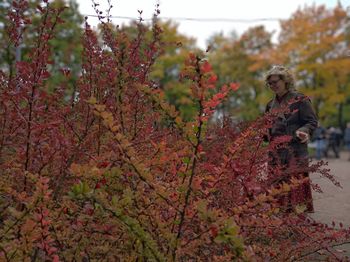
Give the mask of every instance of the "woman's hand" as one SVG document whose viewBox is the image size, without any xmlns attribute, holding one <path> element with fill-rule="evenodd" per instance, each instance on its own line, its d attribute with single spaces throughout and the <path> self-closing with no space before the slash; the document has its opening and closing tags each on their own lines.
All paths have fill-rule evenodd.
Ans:
<svg viewBox="0 0 350 262">
<path fill-rule="evenodd" d="M 301 143 L 306 143 L 309 139 L 309 134 L 305 132 L 297 130 L 296 133 L 296 135 L 299 139 Z"/>
</svg>

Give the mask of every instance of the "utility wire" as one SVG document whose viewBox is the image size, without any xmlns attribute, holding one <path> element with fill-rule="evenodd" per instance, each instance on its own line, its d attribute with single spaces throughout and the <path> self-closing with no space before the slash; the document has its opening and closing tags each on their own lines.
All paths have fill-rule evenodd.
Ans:
<svg viewBox="0 0 350 262">
<path fill-rule="evenodd" d="M 241 19 L 221 18 L 199 18 L 179 17 L 162 17 L 158 16 L 158 19 L 166 19 L 184 21 L 205 22 L 217 22 L 238 23 L 247 23 L 266 22 L 270 22 L 279 21 L 283 19 L 281 18 L 266 18 L 246 19 Z M 109 16 L 109 18 L 116 19 L 118 19 L 137 20 L 138 18 L 126 16 Z M 86 15 L 84 16 L 91 17 L 106 17 L 102 15 L 99 16 L 97 15 Z M 151 21 L 152 19 L 153 18 L 147 19 L 142 18 L 143 21 Z"/>
</svg>

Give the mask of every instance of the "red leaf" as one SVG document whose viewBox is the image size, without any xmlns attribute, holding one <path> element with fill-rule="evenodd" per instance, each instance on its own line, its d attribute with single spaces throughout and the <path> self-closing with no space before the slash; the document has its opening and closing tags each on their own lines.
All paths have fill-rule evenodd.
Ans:
<svg viewBox="0 0 350 262">
<path fill-rule="evenodd" d="M 213 238 L 215 238 L 218 234 L 218 230 L 217 226 L 213 225 L 210 227 L 210 233 Z"/>
<path fill-rule="evenodd" d="M 62 68 L 61 70 L 60 68 L 61 73 L 66 77 L 69 77 L 71 72 L 70 69 L 66 68 Z"/>
<path fill-rule="evenodd" d="M 106 185 L 107 181 L 105 178 L 102 178 L 100 181 L 100 182 L 102 185 Z"/>
<path fill-rule="evenodd" d="M 217 77 L 214 73 L 213 76 L 212 74 L 208 80 L 208 83 L 212 84 L 216 83 L 217 79 Z"/>
<path fill-rule="evenodd" d="M 193 53 L 189 53 L 189 56 L 190 60 L 195 60 L 196 58 L 194 54 Z"/>
<path fill-rule="evenodd" d="M 44 13 L 44 12 L 43 8 L 39 5 L 37 5 L 37 9 L 42 13 Z"/>
<path fill-rule="evenodd" d="M 44 70 L 42 74 L 42 78 L 45 79 L 49 78 L 51 76 L 49 72 L 46 70 Z"/>
<path fill-rule="evenodd" d="M 99 168 L 106 168 L 109 164 L 109 162 L 108 161 L 104 161 L 97 164 L 98 169 Z"/>
<path fill-rule="evenodd" d="M 237 83 L 230 83 L 230 88 L 234 91 L 235 91 L 239 89 L 239 84 Z"/>
<path fill-rule="evenodd" d="M 268 236 L 272 236 L 273 234 L 271 229 L 268 229 L 267 232 Z"/>
<path fill-rule="evenodd" d="M 211 100 L 206 103 L 206 107 L 215 108 L 220 102 L 220 101 L 213 99 Z"/>
<path fill-rule="evenodd" d="M 208 61 L 204 61 L 203 65 L 202 65 L 201 69 L 203 73 L 207 73 L 211 71 L 212 69 L 212 68 Z"/>
</svg>

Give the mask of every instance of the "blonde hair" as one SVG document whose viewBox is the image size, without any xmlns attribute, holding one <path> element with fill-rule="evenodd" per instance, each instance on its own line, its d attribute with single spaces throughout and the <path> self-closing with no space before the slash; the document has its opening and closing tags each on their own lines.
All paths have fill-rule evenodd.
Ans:
<svg viewBox="0 0 350 262">
<path fill-rule="evenodd" d="M 268 81 L 271 76 L 273 75 L 277 75 L 285 82 L 287 90 L 295 90 L 295 84 L 293 75 L 288 68 L 285 67 L 280 65 L 275 65 L 266 73 L 265 78 L 265 84 L 268 88 L 269 86 Z"/>
</svg>

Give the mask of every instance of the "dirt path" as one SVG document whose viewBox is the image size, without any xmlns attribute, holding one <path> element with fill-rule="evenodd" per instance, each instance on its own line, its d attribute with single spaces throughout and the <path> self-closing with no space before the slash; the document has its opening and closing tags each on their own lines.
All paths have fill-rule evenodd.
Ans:
<svg viewBox="0 0 350 262">
<path fill-rule="evenodd" d="M 333 220 L 336 223 L 342 222 L 346 227 L 350 227 L 350 161 L 346 161 L 348 156 L 344 151 L 340 156 L 340 159 L 327 159 L 324 161 L 328 161 L 328 166 L 331 171 L 330 172 L 341 184 L 342 188 L 336 187 L 328 180 L 315 175 L 311 175 L 312 181 L 320 185 L 324 193 L 319 193 L 313 192 L 313 195 L 315 210 L 314 218 L 324 223 L 332 223 Z"/>
<path fill-rule="evenodd" d="M 319 184 L 323 191 L 323 193 L 319 193 L 313 192 L 315 213 L 311 215 L 314 219 L 323 223 L 331 224 L 333 220 L 338 226 L 341 221 L 345 227 L 350 228 L 350 161 L 348 161 L 348 153 L 342 152 L 340 155 L 340 159 L 330 158 L 324 160 L 328 162 L 328 166 L 331 171 L 329 172 L 341 183 L 342 188 L 336 187 L 328 180 L 315 175 L 311 175 L 312 182 Z M 350 257 L 350 243 L 336 248 L 344 251 L 344 254 Z"/>
</svg>

